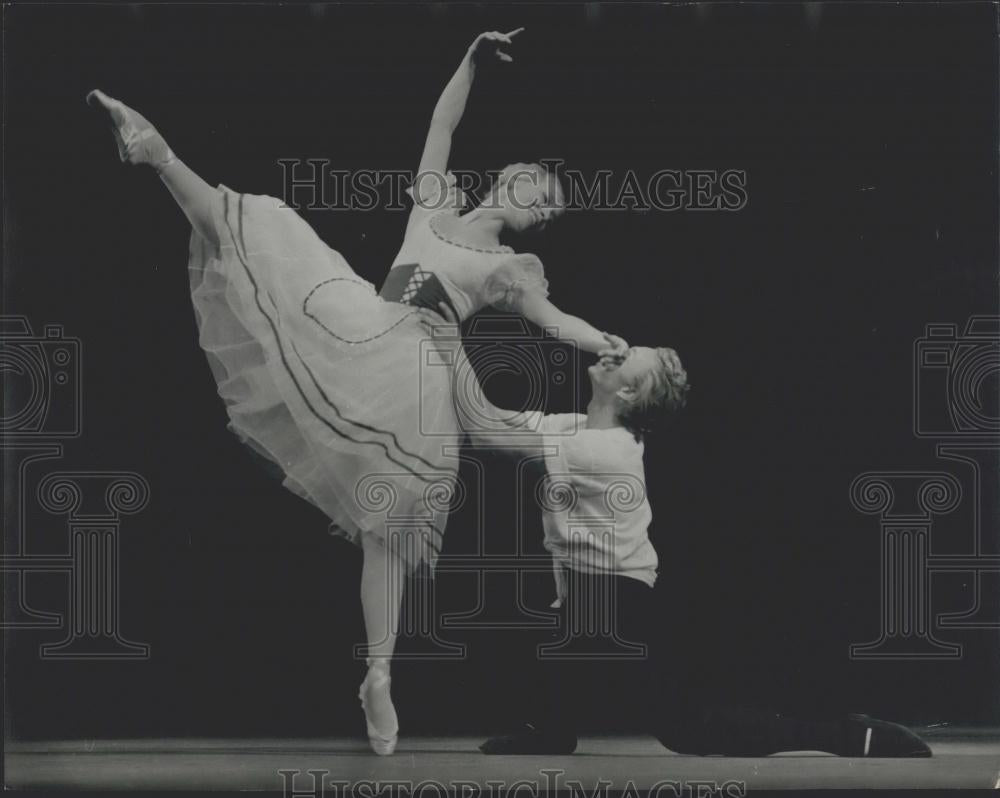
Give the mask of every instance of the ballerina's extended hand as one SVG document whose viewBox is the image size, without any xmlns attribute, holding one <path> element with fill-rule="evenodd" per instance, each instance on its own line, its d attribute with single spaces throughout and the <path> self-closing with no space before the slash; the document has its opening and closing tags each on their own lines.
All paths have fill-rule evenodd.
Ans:
<svg viewBox="0 0 1000 798">
<path fill-rule="evenodd" d="M 510 55 L 500 49 L 497 43 L 512 45 L 514 36 L 524 31 L 522 27 L 505 34 L 497 31 L 486 32 L 479 35 L 470 46 L 468 51 L 473 62 L 478 63 L 484 55 L 491 52 L 500 61 L 509 63 L 514 60 Z"/>
<path fill-rule="evenodd" d="M 441 301 L 438 305 L 438 314 L 426 310 L 422 311 L 422 321 L 425 327 L 439 345 L 439 351 L 449 347 L 453 351 L 462 345 L 461 333 L 458 319 L 448 304 Z M 599 362 L 604 366 L 618 366 L 626 359 L 630 346 L 622 337 L 607 333 L 603 333 L 604 337 L 610 346 L 597 352 Z"/>
<path fill-rule="evenodd" d="M 599 361 L 602 365 L 620 365 L 626 358 L 630 347 L 624 339 L 618 336 L 607 333 L 603 333 L 604 337 L 608 342 L 610 346 L 597 352 Z"/>
</svg>

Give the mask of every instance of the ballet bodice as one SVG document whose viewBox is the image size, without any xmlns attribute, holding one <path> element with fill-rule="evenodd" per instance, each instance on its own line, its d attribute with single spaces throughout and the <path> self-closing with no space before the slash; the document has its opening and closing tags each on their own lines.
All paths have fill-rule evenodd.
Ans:
<svg viewBox="0 0 1000 798">
<path fill-rule="evenodd" d="M 446 301 L 461 322 L 488 305 L 517 313 L 520 296 L 527 291 L 549 295 L 543 267 L 536 255 L 516 254 L 510 247 L 478 248 L 458 242 L 442 232 L 442 217 L 447 214 L 458 215 L 460 193 L 450 172 L 446 186 L 424 192 L 413 212 L 416 216 L 409 226 L 405 240 L 380 291 L 383 299 L 430 308 L 437 311 L 439 302 Z"/>
</svg>

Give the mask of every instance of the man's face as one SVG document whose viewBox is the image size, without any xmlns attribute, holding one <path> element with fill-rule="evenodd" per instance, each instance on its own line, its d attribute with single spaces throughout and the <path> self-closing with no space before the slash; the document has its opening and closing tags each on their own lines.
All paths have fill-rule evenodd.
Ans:
<svg viewBox="0 0 1000 798">
<path fill-rule="evenodd" d="M 643 382 L 643 378 L 659 367 L 659 358 L 654 349 L 647 347 L 630 347 L 626 352 L 624 360 L 619 363 L 610 358 L 603 358 L 588 368 L 594 394 L 609 397 L 623 388 L 639 388 Z"/>
</svg>

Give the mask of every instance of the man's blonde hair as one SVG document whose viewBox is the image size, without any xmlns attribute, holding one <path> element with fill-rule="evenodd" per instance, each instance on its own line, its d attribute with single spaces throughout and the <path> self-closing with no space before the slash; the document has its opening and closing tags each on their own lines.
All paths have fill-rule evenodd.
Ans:
<svg viewBox="0 0 1000 798">
<path fill-rule="evenodd" d="M 637 391 L 638 397 L 632 405 L 622 413 L 620 419 L 623 425 L 633 433 L 638 441 L 662 427 L 669 418 L 686 405 L 687 395 L 690 389 L 687 374 L 676 351 L 665 346 L 654 349 L 658 359 L 658 365 L 643 375 L 634 387 Z"/>
</svg>

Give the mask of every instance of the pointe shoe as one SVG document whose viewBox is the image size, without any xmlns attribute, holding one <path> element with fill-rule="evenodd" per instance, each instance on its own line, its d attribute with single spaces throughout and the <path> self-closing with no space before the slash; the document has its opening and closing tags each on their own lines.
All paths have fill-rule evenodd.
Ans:
<svg viewBox="0 0 1000 798">
<path fill-rule="evenodd" d="M 121 161 L 133 164 L 148 164 L 158 172 L 177 159 L 154 126 L 143 116 L 123 103 L 96 89 L 88 93 L 86 100 L 88 105 L 105 113 L 112 130 Z"/>
<path fill-rule="evenodd" d="M 383 756 L 391 755 L 394 751 L 398 740 L 398 720 L 390 696 L 390 680 L 387 667 L 379 663 L 371 664 L 359 691 L 359 697 L 366 717 L 367 733 L 371 747 L 376 754 Z M 388 715 L 390 728 L 381 732 L 372 722 L 372 713 L 377 712 L 384 717 Z"/>
</svg>

